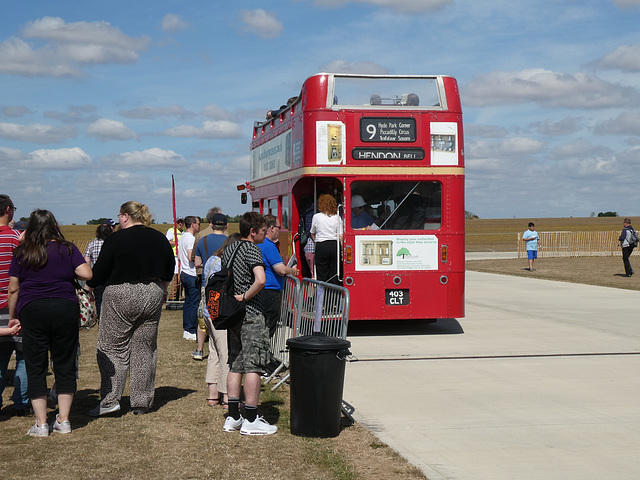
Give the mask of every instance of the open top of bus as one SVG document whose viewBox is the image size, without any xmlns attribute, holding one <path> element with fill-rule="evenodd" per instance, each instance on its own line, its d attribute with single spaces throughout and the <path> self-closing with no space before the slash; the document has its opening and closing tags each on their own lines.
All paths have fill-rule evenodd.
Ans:
<svg viewBox="0 0 640 480">
<path fill-rule="evenodd" d="M 263 127 L 276 120 L 281 121 L 301 108 L 307 109 L 330 109 L 334 110 L 351 109 L 394 111 L 399 110 L 407 111 L 416 110 L 460 110 L 459 102 L 452 105 L 448 97 L 457 98 L 457 84 L 453 77 L 441 75 L 380 75 L 319 73 L 306 79 L 298 97 L 293 97 L 278 109 L 270 110 L 265 121 L 258 121 L 253 124 L 255 128 Z M 447 88 L 454 88 L 456 96 L 446 95 Z M 304 97 L 305 105 L 300 103 Z"/>
</svg>

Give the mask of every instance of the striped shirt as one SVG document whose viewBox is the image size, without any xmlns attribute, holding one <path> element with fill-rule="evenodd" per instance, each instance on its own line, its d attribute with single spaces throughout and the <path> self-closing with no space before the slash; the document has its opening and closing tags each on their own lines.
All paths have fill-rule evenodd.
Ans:
<svg viewBox="0 0 640 480">
<path fill-rule="evenodd" d="M 0 309 L 8 307 L 7 297 L 8 297 L 9 274 L 8 273 L 15 247 L 19 245 L 19 240 L 20 232 L 13 229 L 7 226 L 0 226 Z"/>
</svg>

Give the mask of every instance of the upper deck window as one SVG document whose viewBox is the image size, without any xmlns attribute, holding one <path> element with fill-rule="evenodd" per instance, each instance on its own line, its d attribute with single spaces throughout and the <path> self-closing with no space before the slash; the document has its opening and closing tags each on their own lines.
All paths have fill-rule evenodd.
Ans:
<svg viewBox="0 0 640 480">
<path fill-rule="evenodd" d="M 441 108 L 441 103 L 438 91 L 438 85 L 435 78 L 423 78 L 363 77 L 335 76 L 332 106 L 362 108 L 362 107 L 399 109 L 410 108 L 414 107 L 426 109 Z"/>
</svg>

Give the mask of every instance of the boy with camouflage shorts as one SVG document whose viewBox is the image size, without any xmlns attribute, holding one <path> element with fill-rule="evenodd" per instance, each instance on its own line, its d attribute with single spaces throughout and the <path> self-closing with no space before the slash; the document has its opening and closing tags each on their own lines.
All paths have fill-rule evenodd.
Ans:
<svg viewBox="0 0 640 480">
<path fill-rule="evenodd" d="M 246 315 L 244 321 L 236 327 L 227 331 L 228 337 L 230 371 L 227 381 L 229 412 L 222 430 L 229 432 L 240 430 L 242 435 L 267 435 L 276 433 L 277 427 L 269 424 L 261 417 L 257 415 L 261 385 L 261 376 L 267 364 L 269 348 L 269 335 L 263 312 L 263 299 L 262 290 L 266 281 L 265 269 L 261 252 L 257 244 L 263 243 L 266 232 L 266 223 L 263 216 L 255 212 L 246 212 L 239 223 L 242 240 L 229 245 L 222 254 L 222 266 L 232 269 L 234 281 L 234 293 L 237 300 L 246 302 Z M 239 402 L 243 376 L 244 376 L 245 410 L 246 418 L 242 417 L 239 411 Z M 233 263 L 229 266 L 229 261 L 237 250 Z"/>
</svg>

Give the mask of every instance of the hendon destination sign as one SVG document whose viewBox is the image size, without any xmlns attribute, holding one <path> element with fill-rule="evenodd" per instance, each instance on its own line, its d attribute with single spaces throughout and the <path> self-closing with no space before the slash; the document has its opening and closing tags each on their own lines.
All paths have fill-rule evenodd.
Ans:
<svg viewBox="0 0 640 480">
<path fill-rule="evenodd" d="M 363 117 L 360 121 L 360 139 L 364 142 L 416 142 L 416 120 L 413 118 L 387 117 Z"/>
<path fill-rule="evenodd" d="M 352 149 L 352 156 L 354 160 L 423 160 L 425 157 L 425 151 L 421 148 L 365 148 L 361 147 Z"/>
</svg>

